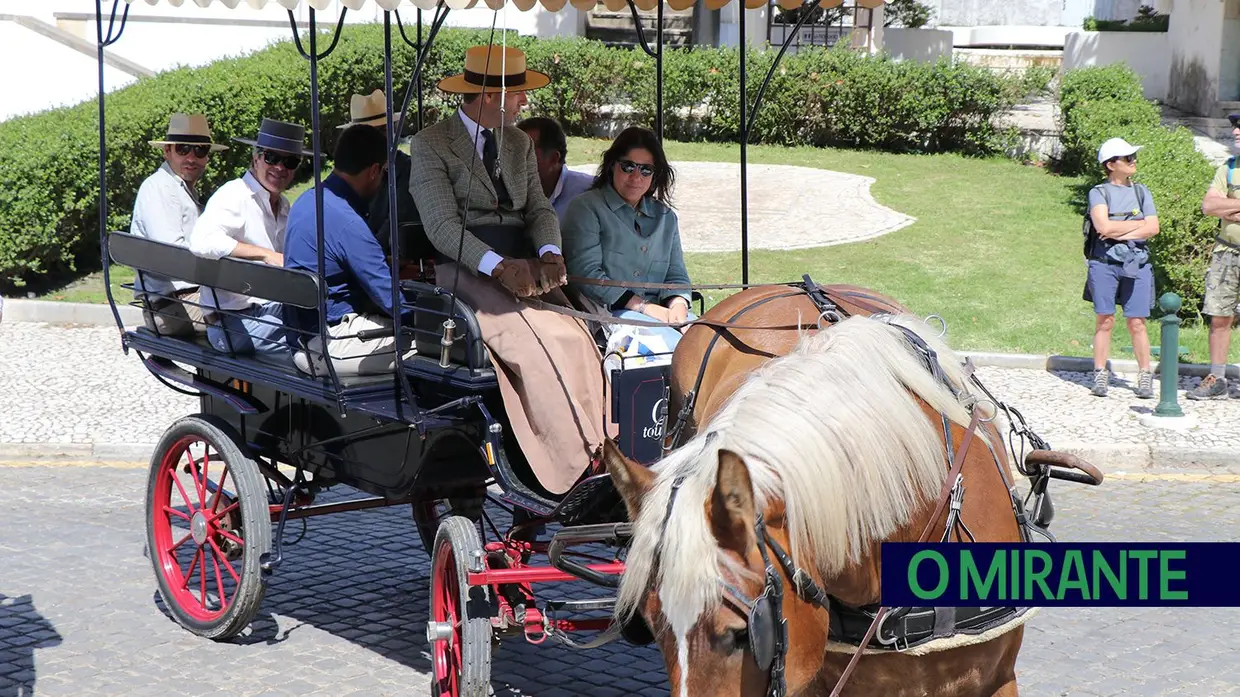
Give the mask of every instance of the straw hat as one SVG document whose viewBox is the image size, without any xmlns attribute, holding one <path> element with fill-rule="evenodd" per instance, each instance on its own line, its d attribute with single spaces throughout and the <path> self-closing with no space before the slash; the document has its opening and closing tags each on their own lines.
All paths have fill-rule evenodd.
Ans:
<svg viewBox="0 0 1240 697">
<path fill-rule="evenodd" d="M 205 116 L 201 114 L 193 114 L 175 113 L 170 116 L 167 134 L 164 140 L 158 140 L 148 141 L 152 145 L 161 148 L 166 145 L 185 144 L 200 145 L 209 144 L 212 151 L 219 151 L 228 150 L 227 146 L 213 143 L 211 133 Z"/>
<path fill-rule="evenodd" d="M 339 129 L 344 129 L 354 125 L 361 124 L 379 127 L 386 127 L 386 119 L 387 101 L 383 90 L 376 89 L 369 95 L 352 94 L 350 101 L 350 121 L 337 127 Z M 393 112 L 393 123 L 399 122 L 401 116 L 401 112 Z"/>
<path fill-rule="evenodd" d="M 305 148 L 303 144 L 305 136 L 305 128 L 300 125 L 288 123 L 268 118 L 263 118 L 256 140 L 234 137 L 235 141 L 268 150 L 310 157 L 314 155 L 313 151 Z"/>
<path fill-rule="evenodd" d="M 472 47 L 466 51 L 463 73 L 445 78 L 438 83 L 439 90 L 455 94 L 478 94 L 484 92 L 499 92 L 503 87 L 510 91 L 528 91 L 546 86 L 550 81 L 550 77 L 543 73 L 527 69 L 526 55 L 520 50 L 512 47 L 504 48 L 492 45 Z"/>
</svg>

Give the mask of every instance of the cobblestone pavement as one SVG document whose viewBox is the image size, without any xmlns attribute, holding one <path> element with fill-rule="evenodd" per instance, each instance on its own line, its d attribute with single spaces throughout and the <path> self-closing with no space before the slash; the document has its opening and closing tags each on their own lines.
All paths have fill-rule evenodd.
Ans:
<svg viewBox="0 0 1240 697">
<path fill-rule="evenodd" d="M 169 390 L 146 371 L 136 355 L 123 355 L 116 330 L 111 328 L 65 328 L 33 323 L 0 324 L 0 445 L 30 443 L 152 445 L 175 418 L 197 411 L 197 401 Z M 1188 432 L 1146 428 L 1136 418 L 1152 410 L 1157 401 L 1133 398 L 1134 375 L 1117 375 L 1107 399 L 1089 395 L 1087 374 L 1014 369 L 978 368 L 981 379 L 1000 398 L 1021 409 L 1035 430 L 1054 445 L 1091 443 L 1160 445 L 1211 449 L 1240 448 L 1240 430 L 1234 427 L 1240 408 L 1238 401 L 1180 402 L 1184 411 L 1197 417 L 1200 427 Z M 1200 379 L 1183 377 L 1180 389 L 1191 389 Z"/>
<path fill-rule="evenodd" d="M 286 548 L 287 560 L 274 577 L 253 628 L 234 642 L 217 643 L 196 637 L 172 622 L 159 605 L 150 563 L 143 557 L 145 471 L 140 469 L 0 466 L 0 663 L 0 695 L 92 697 L 96 695 L 418 695 L 427 693 L 429 667 L 423 631 L 428 601 L 428 561 L 413 532 L 406 507 L 349 513 L 313 520 L 302 543 Z M 1240 620 L 1237 610 L 1086 609 L 1045 609 L 1029 624 L 1018 665 L 1023 696 L 1191 695 L 1197 697 L 1240 695 L 1240 655 L 1231 630 Z M 1057 518 L 1051 528 L 1064 540 L 1217 540 L 1232 536 L 1240 524 L 1240 484 L 1220 482 L 1138 482 L 1113 479 L 1097 489 L 1056 483 Z M 557 646 L 507 642 L 495 654 L 493 681 L 495 695 L 667 695 L 661 659 L 654 650 L 620 643 L 579 654 Z M 574 585 L 544 589 L 544 597 L 569 597 Z"/>
<path fill-rule="evenodd" d="M 751 249 L 796 249 L 826 246 L 866 240 L 898 230 L 915 222 L 914 218 L 878 204 L 869 193 L 873 178 L 815 168 L 751 163 L 748 167 L 748 240 Z M 676 205 L 683 247 L 686 252 L 726 252 L 740 249 L 740 166 L 734 162 L 672 162 L 676 172 Z M 572 168 L 593 174 L 598 165 L 579 165 Z M 804 196 L 805 191 L 831 191 L 831 196 Z"/>
</svg>

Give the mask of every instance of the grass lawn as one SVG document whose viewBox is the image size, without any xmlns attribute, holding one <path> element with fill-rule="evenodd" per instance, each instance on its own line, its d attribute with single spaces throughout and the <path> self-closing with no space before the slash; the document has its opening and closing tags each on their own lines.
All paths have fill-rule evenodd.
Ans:
<svg viewBox="0 0 1240 697">
<path fill-rule="evenodd" d="M 831 247 L 783 252 L 757 251 L 750 254 L 750 282 L 795 280 L 807 272 L 818 282 L 858 284 L 894 297 L 919 314 L 939 314 L 947 320 L 951 345 L 962 349 L 1091 356 L 1094 319 L 1091 306 L 1080 299 L 1085 274 L 1080 249 L 1080 215 L 1072 204 L 1079 179 L 1061 177 L 1003 158 L 973 159 L 952 155 L 904 155 L 853 150 L 754 146 L 749 148 L 750 162 L 808 166 L 859 174 L 877 179 L 871 191 L 878 202 L 918 219 L 913 225 L 875 240 Z M 737 282 L 740 277 L 740 253 L 688 255 L 690 276 L 702 283 Z M 701 143 L 668 143 L 671 160 L 738 161 L 739 146 Z M 44 296 L 48 299 L 88 302 L 104 302 L 101 274 L 94 274 Z M 572 164 L 598 162 L 609 141 L 571 138 L 568 157 Z M 1208 361 L 1204 328 L 1184 327 L 1180 338 L 1191 362 Z M 1130 341 L 1121 319 L 1111 345 L 1113 358 L 1131 358 Z M 1150 324 L 1151 343 L 1160 344 L 1157 324 Z M 305 182 L 290 191 L 291 199 L 309 189 Z M 1232 349 L 1231 362 L 1240 362 L 1240 343 Z M 829 196 L 831 192 L 805 191 L 805 196 Z M 113 281 L 131 280 L 117 272 Z"/>
</svg>

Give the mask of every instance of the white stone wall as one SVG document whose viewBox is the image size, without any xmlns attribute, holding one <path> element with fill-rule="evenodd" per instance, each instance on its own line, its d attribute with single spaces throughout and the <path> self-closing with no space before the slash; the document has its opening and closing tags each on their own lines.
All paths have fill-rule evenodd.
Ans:
<svg viewBox="0 0 1240 697">
<path fill-rule="evenodd" d="M 1220 68 L 1223 51 L 1224 1 L 1220 0 L 1175 0 L 1168 35 L 1170 50 L 1168 102 L 1190 113 L 1206 115 L 1212 111 L 1220 93 Z M 1234 87 L 1229 87 L 1229 92 L 1234 93 Z M 1235 50 L 1229 46 L 1229 53 Z"/>
<path fill-rule="evenodd" d="M 933 62 L 941 57 L 952 57 L 953 32 L 934 29 L 912 29 L 887 27 L 883 31 L 883 49 L 896 60 L 915 60 L 925 62 Z"/>
<path fill-rule="evenodd" d="M 1067 34 L 1063 57 L 1064 71 L 1085 67 L 1100 66 L 1116 63 L 1126 63 L 1141 76 L 1145 98 L 1165 100 L 1168 94 L 1170 71 L 1168 34 L 1141 32 L 1093 32 L 1077 31 Z"/>
</svg>

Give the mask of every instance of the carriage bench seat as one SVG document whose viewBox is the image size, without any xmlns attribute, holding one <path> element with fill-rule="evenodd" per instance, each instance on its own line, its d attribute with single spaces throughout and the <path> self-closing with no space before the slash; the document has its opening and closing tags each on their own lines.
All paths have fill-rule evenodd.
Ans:
<svg viewBox="0 0 1240 697">
<path fill-rule="evenodd" d="M 233 258 L 214 260 L 196 256 L 186 248 L 114 231 L 107 236 L 108 253 L 113 262 L 134 268 L 139 273 L 152 273 L 200 285 L 240 293 L 315 312 L 321 318 L 320 283 L 316 274 Z M 433 287 L 422 284 L 410 293 L 415 309 L 415 340 L 418 354 L 402 363 L 406 373 L 417 379 L 471 392 L 497 388 L 495 375 L 477 329 L 477 322 L 472 310 L 459 301 L 455 302 L 458 329 L 448 368 L 439 366 L 439 335 L 416 329 L 439 326 L 449 298 L 435 292 Z M 202 338 L 160 336 L 143 328 L 126 333 L 127 342 L 142 351 L 199 367 L 219 370 L 240 379 L 256 381 L 296 394 L 334 399 L 335 390 L 329 378 L 309 376 L 297 370 L 290 361 L 252 355 L 235 356 L 215 350 Z M 340 376 L 341 391 L 372 393 L 385 389 L 391 397 L 397 389 L 389 375 Z"/>
</svg>

